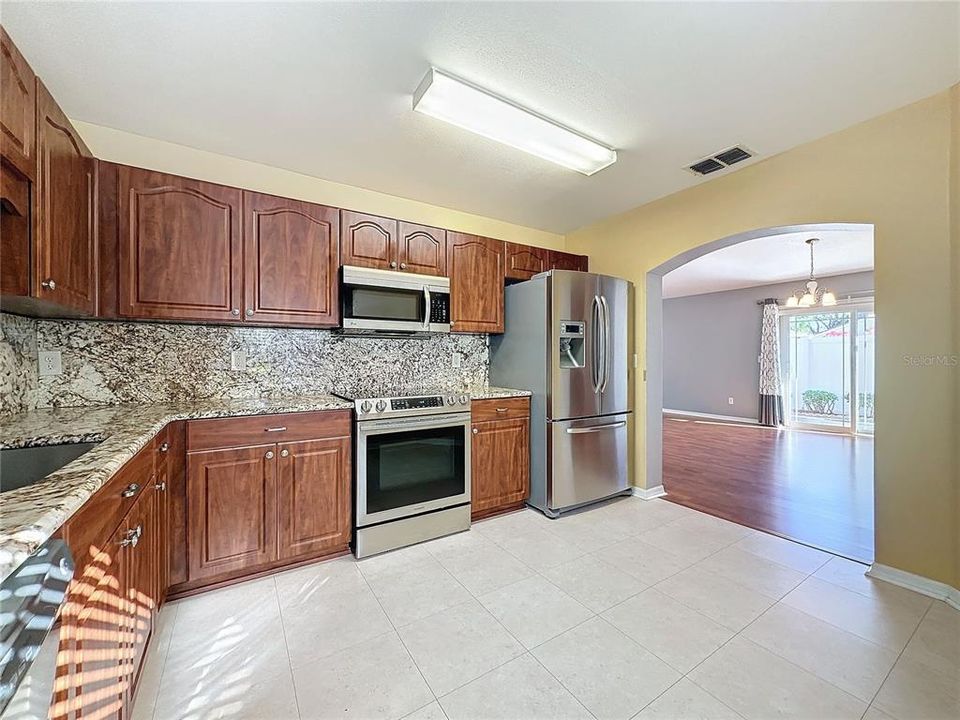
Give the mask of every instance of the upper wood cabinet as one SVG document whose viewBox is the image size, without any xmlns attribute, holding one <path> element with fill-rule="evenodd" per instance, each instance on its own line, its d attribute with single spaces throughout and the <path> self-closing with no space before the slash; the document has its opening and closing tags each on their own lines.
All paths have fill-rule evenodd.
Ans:
<svg viewBox="0 0 960 720">
<path fill-rule="evenodd" d="M 383 269 L 397 268 L 396 251 L 398 225 L 397 220 L 343 210 L 341 216 L 340 254 L 342 264 Z"/>
<path fill-rule="evenodd" d="M 504 242 L 465 233 L 447 232 L 447 259 L 451 288 L 451 323 L 453 332 L 477 332 L 502 333 L 504 329 L 504 298 L 503 289 L 504 267 Z"/>
<path fill-rule="evenodd" d="M 588 257 L 559 251 L 550 251 L 550 269 L 570 270 L 588 272 Z"/>
<path fill-rule="evenodd" d="M 395 257 L 398 269 L 405 271 L 421 274 L 442 276 L 446 275 L 446 230 L 405 222 L 400 222 Z"/>
<path fill-rule="evenodd" d="M 352 498 L 351 473 L 351 438 L 348 434 L 340 437 L 278 444 L 279 485 L 279 558 L 289 558 L 311 554 L 320 554 L 347 546 L 351 538 L 351 502 Z"/>
<path fill-rule="evenodd" d="M 506 279 L 524 280 L 529 279 L 537 274 L 551 269 L 550 258 L 550 251 L 542 248 L 506 242 L 505 247 L 506 258 L 505 275 Z"/>
<path fill-rule="evenodd" d="M 36 171 L 35 144 L 36 120 L 36 78 L 33 71 L 4 29 L 0 26 L 0 101 L 0 153 L 5 163 L 9 163 L 28 179 L 34 179 Z"/>
<path fill-rule="evenodd" d="M 241 191 L 233 188 L 120 165 L 118 172 L 118 286 L 119 314 L 125 317 L 192 320 L 240 320 L 242 302 Z"/>
<path fill-rule="evenodd" d="M 245 191 L 243 195 L 245 271 L 244 275 L 245 301 L 244 319 L 251 322 L 300 324 L 318 326 L 333 326 L 339 323 L 338 292 L 339 255 L 338 250 L 340 214 L 339 209 Z"/>
</svg>

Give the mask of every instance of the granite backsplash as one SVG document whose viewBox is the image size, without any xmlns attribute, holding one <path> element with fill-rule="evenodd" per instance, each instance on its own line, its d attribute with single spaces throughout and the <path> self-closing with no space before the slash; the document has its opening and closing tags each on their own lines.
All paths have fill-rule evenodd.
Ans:
<svg viewBox="0 0 960 720">
<path fill-rule="evenodd" d="M 343 389 L 362 392 L 392 386 L 416 388 L 461 388 L 488 384 L 488 339 L 486 335 L 438 335 L 421 338 L 383 338 L 349 337 L 327 330 L 61 320 L 34 320 L 4 313 L 0 317 L 0 415 L 38 408 L 172 402 L 195 399 L 278 397 L 319 394 Z M 37 377 L 37 350 L 61 350 L 63 372 L 58 376 Z M 231 370 L 231 351 L 246 352 L 246 370 Z"/>
</svg>

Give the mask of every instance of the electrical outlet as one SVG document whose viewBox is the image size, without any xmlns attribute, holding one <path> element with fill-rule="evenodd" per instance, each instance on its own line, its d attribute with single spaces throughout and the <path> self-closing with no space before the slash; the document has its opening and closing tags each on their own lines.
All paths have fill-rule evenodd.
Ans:
<svg viewBox="0 0 960 720">
<path fill-rule="evenodd" d="M 231 370 L 241 372 L 246 370 L 246 350 L 241 349 L 231 351 Z"/>
<path fill-rule="evenodd" d="M 52 351 L 38 351 L 38 375 L 42 377 L 59 376 L 62 372 L 62 360 L 61 351 L 56 350 Z"/>
<path fill-rule="evenodd" d="M 462 360 L 461 356 L 457 353 L 452 355 L 451 364 L 453 368 L 460 368 L 461 366 Z"/>
<path fill-rule="evenodd" d="M 728 405 L 734 405 L 734 398 L 732 397 L 728 397 L 728 401 L 727 399 Z"/>
</svg>

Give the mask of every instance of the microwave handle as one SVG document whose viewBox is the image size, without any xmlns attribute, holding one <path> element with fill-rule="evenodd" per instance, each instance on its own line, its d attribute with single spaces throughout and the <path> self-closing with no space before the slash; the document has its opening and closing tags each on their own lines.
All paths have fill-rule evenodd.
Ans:
<svg viewBox="0 0 960 720">
<path fill-rule="evenodd" d="M 430 325 L 431 313 L 431 294 L 428 286 L 424 285 L 423 290 L 425 306 L 425 311 L 423 325 L 424 330 L 428 330 Z"/>
</svg>

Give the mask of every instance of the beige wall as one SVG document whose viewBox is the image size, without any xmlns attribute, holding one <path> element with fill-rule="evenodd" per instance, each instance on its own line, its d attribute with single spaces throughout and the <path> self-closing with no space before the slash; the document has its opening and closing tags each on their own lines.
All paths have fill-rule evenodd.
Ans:
<svg viewBox="0 0 960 720">
<path fill-rule="evenodd" d="M 951 205 L 956 212 L 958 186 L 951 187 L 951 135 L 956 133 L 957 94 L 946 91 L 938 95 L 567 235 L 567 249 L 590 255 L 591 269 L 627 277 L 637 286 L 637 350 L 645 361 L 644 315 L 645 277 L 649 270 L 681 253 L 726 236 L 759 228 L 823 222 L 874 223 L 875 229 L 876 308 L 879 317 L 876 458 L 876 561 L 960 587 L 958 508 L 956 369 L 927 359 L 953 355 L 957 296 L 952 291 Z M 646 387 L 640 382 L 637 389 L 636 447 L 643 454 Z M 644 463 L 636 463 L 635 484 L 645 486 Z"/>
<path fill-rule="evenodd" d="M 564 250 L 564 236 L 498 220 L 317 178 L 265 165 L 192 148 L 79 121 L 73 121 L 80 135 L 97 157 L 111 161 L 282 196 L 406 220 L 413 222 L 558 250 Z"/>
</svg>

